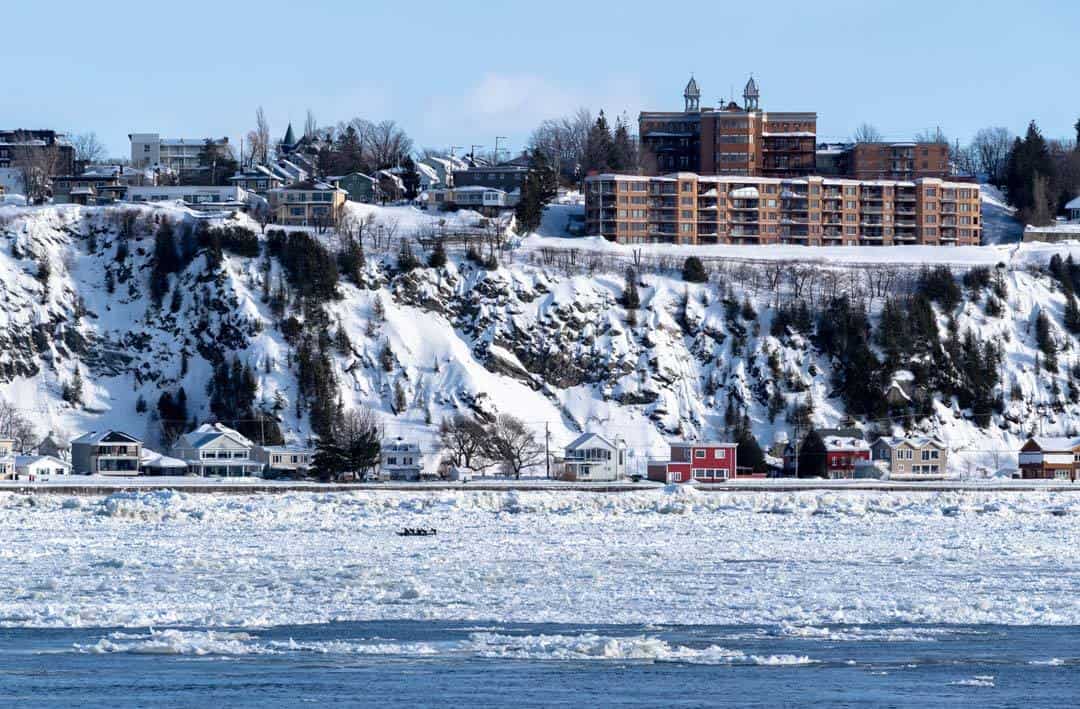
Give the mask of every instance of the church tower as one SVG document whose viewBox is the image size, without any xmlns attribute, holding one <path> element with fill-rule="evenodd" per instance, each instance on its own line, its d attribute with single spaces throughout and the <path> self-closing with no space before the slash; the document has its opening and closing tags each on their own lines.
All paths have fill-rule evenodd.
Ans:
<svg viewBox="0 0 1080 709">
<path fill-rule="evenodd" d="M 752 75 L 751 75 L 744 89 L 743 97 L 744 99 L 744 110 L 748 111 L 759 110 L 759 91 L 756 83 Z"/>
<path fill-rule="evenodd" d="M 685 112 L 699 112 L 700 91 L 695 79 L 692 75 L 684 91 L 685 108 Z"/>
</svg>

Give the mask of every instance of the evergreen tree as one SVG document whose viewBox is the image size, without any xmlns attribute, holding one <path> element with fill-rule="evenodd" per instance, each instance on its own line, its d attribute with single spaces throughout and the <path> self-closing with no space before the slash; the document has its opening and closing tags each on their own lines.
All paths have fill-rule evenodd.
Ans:
<svg viewBox="0 0 1080 709">
<path fill-rule="evenodd" d="M 348 452 L 331 440 L 320 440 L 312 461 L 315 475 L 322 481 L 327 482 L 340 478 L 342 474 L 349 471 L 351 466 Z"/>
<path fill-rule="evenodd" d="M 535 148 L 530 155 L 529 171 L 526 176 L 515 211 L 516 229 L 520 234 L 526 234 L 536 230 L 540 225 L 544 208 L 557 194 L 557 176 L 545 153 Z"/>
<path fill-rule="evenodd" d="M 637 157 L 635 148 L 626 123 L 620 115 L 617 119 L 612 144 L 611 170 L 618 172 L 634 172 L 637 167 Z"/>
<path fill-rule="evenodd" d="M 629 310 L 635 310 L 641 307 L 640 298 L 637 286 L 637 275 L 633 268 L 628 268 L 625 277 L 626 282 L 624 288 L 622 303 L 625 308 Z"/>
<path fill-rule="evenodd" d="M 799 478 L 808 477 L 825 477 L 827 470 L 827 450 L 823 439 L 817 431 L 812 429 L 805 437 L 798 451 L 798 474 Z"/>
<path fill-rule="evenodd" d="M 395 358 L 388 341 L 385 342 L 380 352 L 380 362 L 382 367 L 385 372 L 392 372 L 394 368 Z"/>
<path fill-rule="evenodd" d="M 1080 307 L 1077 306 L 1077 301 L 1076 296 L 1072 293 L 1066 293 L 1066 300 L 1064 312 L 1064 324 L 1067 330 L 1073 334 L 1080 334 Z"/>
<path fill-rule="evenodd" d="M 1052 372 L 1057 372 L 1057 346 L 1052 335 L 1049 320 L 1045 313 L 1041 309 L 1036 318 L 1036 336 L 1038 348 L 1044 354 L 1044 365 L 1047 371 Z"/>
<path fill-rule="evenodd" d="M 407 238 L 401 240 L 397 257 L 397 265 L 399 270 L 403 273 L 407 273 L 417 268 L 420 264 L 413 251 L 411 241 Z"/>
<path fill-rule="evenodd" d="M 684 262 L 682 273 L 682 277 L 684 281 L 689 282 L 702 283 L 707 281 L 708 277 L 701 259 L 695 256 L 690 256 Z"/>
<path fill-rule="evenodd" d="M 394 412 L 399 415 L 401 415 L 405 411 L 407 404 L 405 391 L 400 378 L 395 383 L 394 387 L 393 406 Z"/>
<path fill-rule="evenodd" d="M 585 174 L 592 172 L 604 172 L 612 170 L 612 160 L 614 149 L 614 143 L 610 128 L 602 110 L 587 135 L 584 153 L 582 159 L 582 169 Z"/>
<path fill-rule="evenodd" d="M 358 240 L 349 236 L 338 256 L 338 267 L 340 272 L 355 285 L 362 286 L 362 274 L 366 261 L 362 245 Z"/>
<path fill-rule="evenodd" d="M 752 433 L 749 426 L 740 426 L 736 439 L 737 446 L 736 453 L 737 467 L 744 469 L 749 468 L 756 474 L 765 474 L 768 468 L 763 451 Z"/>
<path fill-rule="evenodd" d="M 428 260 L 429 267 L 436 268 L 441 268 L 445 266 L 447 262 L 447 256 L 444 244 L 442 239 L 437 239 Z"/>
<path fill-rule="evenodd" d="M 405 188 L 405 195 L 406 199 L 411 200 L 415 199 L 419 191 L 420 177 L 414 161 L 411 156 L 406 155 L 401 162 L 402 171 L 401 178 Z"/>
</svg>

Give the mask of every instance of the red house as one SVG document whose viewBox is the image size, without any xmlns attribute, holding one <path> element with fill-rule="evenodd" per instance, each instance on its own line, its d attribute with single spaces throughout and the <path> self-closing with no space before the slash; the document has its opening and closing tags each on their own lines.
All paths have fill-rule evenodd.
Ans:
<svg viewBox="0 0 1080 709">
<path fill-rule="evenodd" d="M 870 447 L 864 439 L 855 437 L 838 435 L 825 435 L 823 439 L 826 449 L 826 469 L 829 479 L 849 479 L 854 477 L 855 468 L 858 463 L 870 460 Z"/>
<path fill-rule="evenodd" d="M 681 483 L 693 480 L 700 483 L 709 483 L 722 482 L 736 477 L 736 444 L 716 442 L 676 442 L 670 444 L 670 461 L 648 461 L 647 476 L 649 480 L 668 483 Z"/>
</svg>

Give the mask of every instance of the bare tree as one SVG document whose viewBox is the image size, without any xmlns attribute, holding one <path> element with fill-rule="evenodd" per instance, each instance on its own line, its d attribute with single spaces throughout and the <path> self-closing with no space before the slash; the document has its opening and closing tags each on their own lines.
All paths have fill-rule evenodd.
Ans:
<svg viewBox="0 0 1080 709">
<path fill-rule="evenodd" d="M 47 195 L 51 180 L 61 160 L 57 145 L 46 145 L 42 141 L 33 139 L 29 134 L 16 134 L 12 165 L 22 173 L 27 198 L 33 202 L 42 202 Z"/>
<path fill-rule="evenodd" d="M 583 107 L 572 114 L 558 118 L 545 120 L 533 131 L 529 143 L 530 149 L 542 151 L 551 158 L 557 171 L 564 175 L 574 175 L 582 163 L 589 131 L 593 124 L 593 117 L 590 111 Z"/>
<path fill-rule="evenodd" d="M 413 145 L 411 138 L 392 120 L 385 120 L 375 124 L 369 124 L 370 127 L 364 140 L 365 157 L 374 170 L 383 169 L 398 165 L 404 157 L 412 153 Z"/>
<path fill-rule="evenodd" d="M 491 441 L 487 429 L 478 420 L 466 415 L 458 414 L 450 418 L 444 418 L 439 427 L 440 442 L 447 451 L 453 464 L 479 471 L 489 468 L 494 462 L 491 455 Z"/>
<path fill-rule="evenodd" d="M 101 162 L 106 157 L 106 150 L 104 145 L 99 139 L 95 132 L 89 132 L 76 135 L 71 139 L 75 150 L 75 159 L 84 162 L 88 164 Z"/>
<path fill-rule="evenodd" d="M 17 452 L 26 452 L 32 449 L 37 442 L 37 435 L 33 424 L 16 407 L 5 400 L 0 398 L 0 437 L 11 439 Z"/>
<path fill-rule="evenodd" d="M 310 138 L 314 137 L 318 129 L 316 118 L 311 108 L 307 109 L 304 127 L 304 137 Z"/>
<path fill-rule="evenodd" d="M 851 140 L 857 143 L 875 143 L 882 142 L 883 138 L 879 130 L 874 126 L 868 123 L 862 123 L 856 130 Z"/>
<path fill-rule="evenodd" d="M 270 131 L 270 127 L 265 115 L 263 107 L 259 106 L 256 113 L 256 127 L 255 131 L 257 139 L 256 143 L 252 147 L 254 159 L 259 163 L 264 164 L 269 163 L 269 156 L 271 140 Z"/>
<path fill-rule="evenodd" d="M 524 469 L 541 464 L 544 460 L 544 446 L 522 420 L 508 414 L 503 414 L 498 417 L 491 431 L 491 441 L 492 451 L 502 465 L 506 473 L 518 478 Z"/>
<path fill-rule="evenodd" d="M 979 130 L 975 135 L 971 144 L 978 171 L 986 176 L 989 182 L 1000 186 L 1004 183 L 1005 169 L 1013 140 L 1011 133 L 1005 127 L 992 127 Z"/>
<path fill-rule="evenodd" d="M 935 128 L 921 131 L 915 135 L 915 142 L 920 143 L 943 144 L 948 144 L 948 139 L 940 126 L 936 126 Z"/>
</svg>

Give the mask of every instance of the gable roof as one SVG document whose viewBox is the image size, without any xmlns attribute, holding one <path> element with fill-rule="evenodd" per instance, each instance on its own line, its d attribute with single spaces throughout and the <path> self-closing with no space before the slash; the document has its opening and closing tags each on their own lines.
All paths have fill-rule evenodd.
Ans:
<svg viewBox="0 0 1080 709">
<path fill-rule="evenodd" d="M 1080 209 L 1080 195 L 1071 200 L 1065 205 L 1065 209 L 1071 210 Z"/>
<path fill-rule="evenodd" d="M 140 440 L 128 434 L 118 431 L 109 429 L 100 431 L 92 431 L 75 438 L 71 443 L 87 444 L 110 443 L 141 443 Z"/>
<path fill-rule="evenodd" d="M 931 436 L 916 436 L 908 437 L 891 436 L 887 437 L 880 437 L 874 441 L 874 445 L 881 444 L 894 448 L 904 444 L 908 444 L 917 448 L 933 446 L 943 450 L 945 446 L 941 441 Z"/>
<path fill-rule="evenodd" d="M 613 442 L 597 433 L 587 432 L 581 435 L 565 447 L 568 450 L 575 450 L 582 447 L 588 443 L 599 443 L 616 450 L 620 447 L 617 442 Z"/>
<path fill-rule="evenodd" d="M 1080 440 L 1074 438 L 1060 437 L 1031 437 L 1025 447 L 1033 443 L 1042 451 L 1070 451 L 1080 443 Z"/>
<path fill-rule="evenodd" d="M 19 455 L 15 457 L 15 463 L 16 467 L 27 467 L 42 462 L 48 462 L 56 464 L 66 468 L 70 468 L 71 464 L 67 462 L 51 456 L 45 455 Z"/>
</svg>

